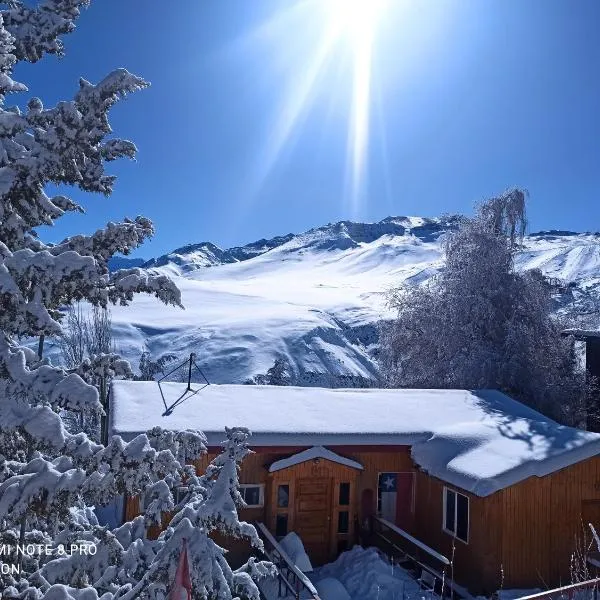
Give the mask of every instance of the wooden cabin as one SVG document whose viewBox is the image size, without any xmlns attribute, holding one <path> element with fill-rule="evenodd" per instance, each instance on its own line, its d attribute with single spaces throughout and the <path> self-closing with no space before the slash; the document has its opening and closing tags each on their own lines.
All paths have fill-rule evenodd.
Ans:
<svg viewBox="0 0 600 600">
<path fill-rule="evenodd" d="M 497 391 L 336 389 L 230 385 L 210 385 L 196 393 L 186 392 L 186 384 L 146 382 L 114 381 L 111 388 L 109 431 L 128 440 L 157 425 L 172 430 L 196 428 L 207 434 L 209 453 L 197 468 L 203 469 L 219 450 L 225 426 L 246 426 L 252 431 L 251 446 L 255 453 L 246 458 L 240 473 L 241 490 L 248 507 L 240 511 L 242 520 L 263 522 L 277 538 L 293 530 L 301 537 L 313 565 L 325 564 L 356 543 L 372 543 L 367 526 L 376 516 L 385 520 L 453 561 L 447 575 L 474 594 L 490 594 L 501 588 L 547 588 L 570 582 L 571 557 L 590 537 L 586 523 L 594 523 L 600 530 L 600 435 L 562 426 Z M 137 499 L 127 499 L 125 519 L 139 514 Z"/>
</svg>

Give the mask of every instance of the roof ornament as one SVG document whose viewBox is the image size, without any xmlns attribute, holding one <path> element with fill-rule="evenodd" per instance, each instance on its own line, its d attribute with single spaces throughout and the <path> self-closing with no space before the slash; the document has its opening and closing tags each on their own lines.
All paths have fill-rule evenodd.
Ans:
<svg viewBox="0 0 600 600">
<path fill-rule="evenodd" d="M 185 360 L 159 379 L 157 381 L 158 385 L 165 408 L 163 416 L 167 416 L 171 414 L 175 407 L 199 392 L 210 384 L 208 380 L 196 362 L 196 353 L 190 353 L 189 359 Z M 188 371 L 187 376 L 187 387 L 181 395 L 169 406 L 166 401 L 163 388 L 161 384 L 165 379 L 177 371 L 179 371 L 185 367 L 187 367 Z M 205 383 L 205 384 L 195 390 L 192 386 L 192 366 L 199 372 Z"/>
</svg>

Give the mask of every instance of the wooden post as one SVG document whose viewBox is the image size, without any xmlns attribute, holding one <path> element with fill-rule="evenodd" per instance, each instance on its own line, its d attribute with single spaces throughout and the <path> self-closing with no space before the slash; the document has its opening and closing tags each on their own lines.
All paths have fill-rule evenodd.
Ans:
<svg viewBox="0 0 600 600">
<path fill-rule="evenodd" d="M 40 360 L 42 359 L 43 355 L 43 351 L 45 335 L 42 333 L 40 336 L 38 346 L 38 356 Z"/>
<path fill-rule="evenodd" d="M 188 378 L 188 382 L 187 391 L 191 391 L 191 386 L 192 366 L 193 362 L 195 358 L 195 354 L 191 352 L 189 360 Z"/>
</svg>

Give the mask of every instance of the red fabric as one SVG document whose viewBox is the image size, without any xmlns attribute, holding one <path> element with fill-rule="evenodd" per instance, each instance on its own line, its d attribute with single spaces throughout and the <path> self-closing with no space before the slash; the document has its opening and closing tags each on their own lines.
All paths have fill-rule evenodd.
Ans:
<svg viewBox="0 0 600 600">
<path fill-rule="evenodd" d="M 182 549 L 172 589 L 169 595 L 169 600 L 182 600 L 183 596 L 182 592 L 185 590 L 187 600 L 192 600 L 192 588 L 187 550 L 187 544 L 185 539 L 183 539 Z"/>
<path fill-rule="evenodd" d="M 412 524 L 413 510 L 413 486 L 414 474 L 409 472 L 402 472 L 397 474 L 396 516 L 396 525 L 405 530 L 409 530 Z"/>
</svg>

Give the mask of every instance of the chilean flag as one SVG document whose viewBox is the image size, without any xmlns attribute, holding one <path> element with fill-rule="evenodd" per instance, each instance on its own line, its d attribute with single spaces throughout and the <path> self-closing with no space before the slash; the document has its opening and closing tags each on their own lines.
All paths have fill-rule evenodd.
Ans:
<svg viewBox="0 0 600 600">
<path fill-rule="evenodd" d="M 378 488 L 379 512 L 382 517 L 404 529 L 409 528 L 412 519 L 413 501 L 413 480 L 414 474 L 409 472 L 403 472 L 401 473 L 380 473 L 379 476 Z"/>
<path fill-rule="evenodd" d="M 192 600 L 192 589 L 186 541 L 184 537 L 179 562 L 171 591 L 169 595 L 169 600 Z"/>
</svg>

